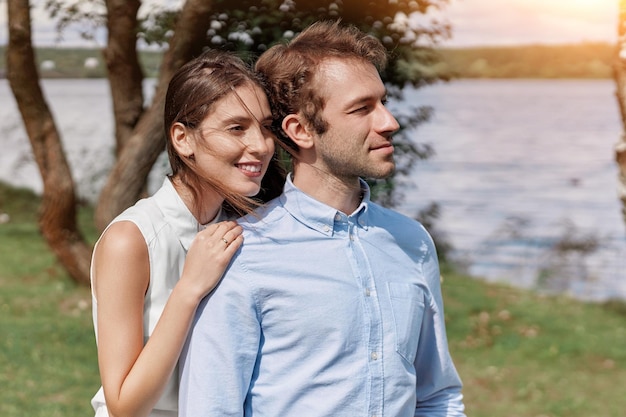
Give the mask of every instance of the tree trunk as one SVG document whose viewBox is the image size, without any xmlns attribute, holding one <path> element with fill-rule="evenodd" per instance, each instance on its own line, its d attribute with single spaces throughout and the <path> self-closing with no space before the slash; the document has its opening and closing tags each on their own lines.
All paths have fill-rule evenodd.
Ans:
<svg viewBox="0 0 626 417">
<path fill-rule="evenodd" d="M 141 116 L 132 133 L 124 145 L 100 195 L 95 215 L 96 227 L 101 231 L 116 216 L 138 200 L 144 188 L 150 171 L 156 160 L 165 148 L 163 121 L 163 114 L 165 95 L 169 81 L 177 69 L 200 52 L 205 42 L 210 23 L 212 4 L 211 0 L 188 0 L 184 4 L 168 49 L 164 55 L 157 86 L 152 104 Z"/>
<path fill-rule="evenodd" d="M 619 169 L 619 195 L 622 202 L 622 212 L 624 221 L 626 222 L 626 0 L 620 0 L 619 12 L 618 37 L 618 50 L 614 73 L 617 86 L 616 96 L 617 96 L 619 107 L 624 130 L 618 143 L 615 149 L 616 155 L 616 159 Z"/>
<path fill-rule="evenodd" d="M 116 156 L 118 156 L 132 133 L 143 111 L 144 102 L 142 85 L 143 75 L 139 61 L 136 47 L 137 41 L 137 13 L 142 1 L 136 0 L 106 0 L 108 40 L 103 53 L 106 64 L 114 114 L 116 147 Z"/>
<path fill-rule="evenodd" d="M 39 217 L 39 229 L 56 256 L 75 281 L 84 284 L 89 283 L 89 270 L 91 249 L 78 230 L 76 216 L 76 200 L 73 181 L 56 126 L 40 86 L 31 39 L 30 5 L 28 0 L 8 0 L 8 11 L 9 40 L 7 50 L 7 77 L 19 108 L 43 182 L 43 194 Z"/>
</svg>

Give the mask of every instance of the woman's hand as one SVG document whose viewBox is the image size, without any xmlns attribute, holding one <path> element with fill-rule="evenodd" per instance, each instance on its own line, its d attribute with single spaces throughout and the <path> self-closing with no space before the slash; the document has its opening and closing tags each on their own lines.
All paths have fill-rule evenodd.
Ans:
<svg viewBox="0 0 626 417">
<path fill-rule="evenodd" d="M 99 241 L 94 257 L 94 291 L 97 297 L 98 343 L 99 366 L 107 404 L 111 415 L 147 416 L 160 397 L 175 367 L 198 304 L 202 298 L 216 286 L 234 254 L 242 243 L 242 228 L 232 221 L 213 224 L 197 234 L 189 249 L 180 280 L 173 290 L 155 328 L 145 346 L 143 333 L 144 297 L 150 281 L 150 270 L 148 249 L 143 236 L 135 224 L 127 221 L 113 223 Z"/>
<path fill-rule="evenodd" d="M 243 241 L 242 228 L 235 221 L 225 221 L 210 225 L 204 230 L 197 234 L 189 249 L 181 277 L 181 282 L 189 286 L 200 299 L 210 292 L 218 283 L 235 252 L 239 249 Z"/>
</svg>

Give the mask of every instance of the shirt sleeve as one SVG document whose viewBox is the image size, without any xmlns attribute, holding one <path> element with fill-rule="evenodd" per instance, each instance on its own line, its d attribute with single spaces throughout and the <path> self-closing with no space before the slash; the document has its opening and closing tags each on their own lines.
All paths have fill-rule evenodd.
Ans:
<svg viewBox="0 0 626 417">
<path fill-rule="evenodd" d="M 426 301 L 425 315 L 418 344 L 418 349 L 414 362 L 417 377 L 416 392 L 417 399 L 415 417 L 465 417 L 461 381 L 453 363 L 449 350 L 447 341 L 441 285 L 440 271 L 434 245 L 430 242 L 433 255 L 426 260 L 422 266 L 430 290 L 430 294 Z"/>
<path fill-rule="evenodd" d="M 240 270 L 233 264 L 216 289 L 202 301 L 198 308 L 188 339 L 181 356 L 180 365 L 179 417 L 231 416 L 243 416 L 245 411 L 245 401 L 254 369 L 260 340 L 260 326 L 250 289 L 244 281 Z"/>
</svg>

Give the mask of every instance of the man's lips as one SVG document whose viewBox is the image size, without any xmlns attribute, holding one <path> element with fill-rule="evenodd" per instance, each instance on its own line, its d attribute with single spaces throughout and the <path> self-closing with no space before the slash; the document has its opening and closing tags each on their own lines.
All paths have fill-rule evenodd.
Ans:
<svg viewBox="0 0 626 417">
<path fill-rule="evenodd" d="M 388 153 L 392 153 L 394 150 L 394 148 L 391 142 L 384 142 L 386 143 L 379 144 L 371 147 L 370 150 Z"/>
</svg>

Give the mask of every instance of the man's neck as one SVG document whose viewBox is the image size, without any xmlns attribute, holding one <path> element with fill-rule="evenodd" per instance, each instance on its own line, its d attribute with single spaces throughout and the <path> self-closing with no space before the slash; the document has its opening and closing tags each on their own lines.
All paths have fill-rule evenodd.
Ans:
<svg viewBox="0 0 626 417">
<path fill-rule="evenodd" d="M 293 178 L 293 182 L 296 187 L 311 197 L 348 215 L 354 212 L 362 201 L 362 191 L 359 179 L 358 177 L 344 178 L 337 177 L 313 167 L 309 165 L 298 165 L 294 171 Z"/>
</svg>

